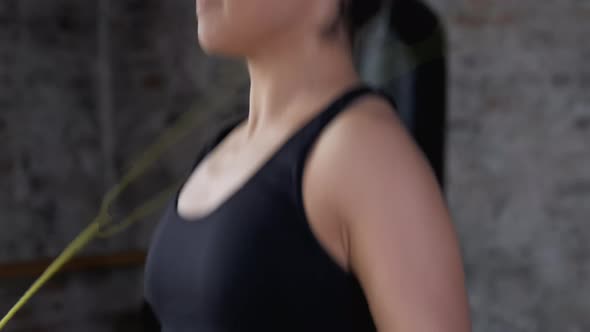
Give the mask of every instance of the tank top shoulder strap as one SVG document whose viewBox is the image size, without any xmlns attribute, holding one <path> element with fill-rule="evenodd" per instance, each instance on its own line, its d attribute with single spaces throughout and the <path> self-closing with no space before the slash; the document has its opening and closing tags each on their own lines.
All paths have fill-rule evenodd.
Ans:
<svg viewBox="0 0 590 332">
<path fill-rule="evenodd" d="M 341 112 L 347 109 L 348 106 L 363 96 L 373 94 L 383 98 L 392 105 L 394 111 L 397 112 L 397 104 L 393 97 L 383 90 L 366 84 L 361 84 L 348 90 L 334 100 L 309 123 L 303 128 L 303 132 L 300 133 L 302 137 L 298 138 L 297 141 L 299 155 L 299 159 L 305 159 L 309 149 L 326 125 Z"/>
<path fill-rule="evenodd" d="M 313 122 L 316 122 L 315 126 L 323 127 L 324 126 L 331 121 L 331 119 L 360 97 L 369 94 L 373 94 L 378 95 L 384 98 L 392 105 L 394 109 L 397 109 L 397 103 L 390 95 L 381 89 L 365 84 L 361 84 L 348 90 L 332 102 L 329 106 L 325 108 Z"/>
<path fill-rule="evenodd" d="M 315 142 L 325 126 L 329 124 L 332 119 L 345 110 L 356 100 L 365 95 L 376 95 L 383 98 L 393 107 L 393 111 L 397 112 L 397 104 L 394 98 L 382 89 L 365 84 L 361 84 L 347 91 L 335 100 L 305 127 L 297 141 L 294 153 L 294 169 L 295 200 L 299 210 L 305 219 L 305 216 L 302 201 L 302 175 L 306 159 L 314 142 Z"/>
</svg>

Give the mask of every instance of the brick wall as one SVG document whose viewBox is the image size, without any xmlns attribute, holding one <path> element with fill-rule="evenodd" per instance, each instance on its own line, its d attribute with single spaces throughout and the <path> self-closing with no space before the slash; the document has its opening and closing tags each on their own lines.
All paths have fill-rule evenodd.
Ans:
<svg viewBox="0 0 590 332">
<path fill-rule="evenodd" d="M 245 93 L 246 72 L 235 63 L 205 58 L 196 45 L 193 3 L 183 1 L 100 1 L 53 0 L 42 2 L 31 0 L 8 0 L 0 2 L 0 174 L 0 214 L 2 221 L 0 236 L 0 263 L 20 262 L 45 257 L 55 257 L 96 215 L 104 193 L 127 172 L 136 158 L 185 111 L 206 112 L 213 96 L 223 91 Z M 10 324 L 10 331 L 145 331 L 138 317 L 142 304 L 142 266 L 60 274 L 38 293 Z M 116 220 L 120 220 L 135 207 L 182 176 L 202 142 L 202 130 L 196 131 L 174 146 L 116 201 L 112 210 Z M 157 213 L 116 237 L 94 241 L 81 255 L 109 254 L 146 248 L 158 217 Z M 5 278 L 0 280 L 0 315 L 4 315 L 34 280 L 32 276 L 21 279 Z M 228 99 L 226 109 L 243 109 L 243 101 Z M 100 69 L 106 66 L 112 74 L 105 79 Z M 106 37 L 101 41 L 100 29 L 106 29 Z"/>
<path fill-rule="evenodd" d="M 450 66 L 448 173 L 450 203 L 461 236 L 465 254 L 470 298 L 474 315 L 474 331 L 590 331 L 590 288 L 587 282 L 590 271 L 590 248 L 588 244 L 590 207 L 590 82 L 590 4 L 586 1 L 454 1 L 430 0 L 429 2 L 447 26 Z"/>
</svg>

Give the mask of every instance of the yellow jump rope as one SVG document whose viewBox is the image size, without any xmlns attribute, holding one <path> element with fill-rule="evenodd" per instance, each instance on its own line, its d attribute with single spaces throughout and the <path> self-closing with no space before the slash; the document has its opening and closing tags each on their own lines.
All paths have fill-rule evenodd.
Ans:
<svg viewBox="0 0 590 332">
<path fill-rule="evenodd" d="M 204 123 L 204 116 L 202 112 L 191 111 L 184 114 L 172 127 L 168 129 L 146 150 L 138 161 L 133 163 L 133 167 L 122 179 L 119 184 L 115 185 L 104 197 L 98 214 L 93 220 L 62 252 L 44 271 L 4 317 L 0 322 L 0 331 L 4 328 L 10 319 L 30 300 L 32 296 L 76 254 L 95 238 L 107 238 L 119 233 L 135 222 L 144 218 L 157 211 L 169 196 L 180 186 L 181 180 L 175 183 L 166 189 L 158 193 L 142 205 L 136 208 L 118 224 L 113 224 L 109 212 L 109 208 L 114 200 L 120 195 L 127 186 L 141 176 L 152 163 L 158 159 L 167 148 L 188 134 L 195 127 Z M 221 108 L 219 104 L 208 109 L 214 112 Z"/>
</svg>

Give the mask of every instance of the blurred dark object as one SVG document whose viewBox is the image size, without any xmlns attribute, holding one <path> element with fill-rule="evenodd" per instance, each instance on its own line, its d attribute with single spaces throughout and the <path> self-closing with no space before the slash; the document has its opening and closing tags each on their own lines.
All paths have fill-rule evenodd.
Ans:
<svg viewBox="0 0 590 332">
<path fill-rule="evenodd" d="M 141 320 L 142 331 L 147 332 L 157 332 L 161 331 L 161 327 L 151 307 L 148 302 L 144 299 L 142 303 L 141 310 L 140 314 Z"/>
<path fill-rule="evenodd" d="M 106 269 L 110 270 L 119 267 L 142 266 L 145 261 L 145 252 L 134 250 L 114 254 L 86 256 L 82 257 L 74 257 L 60 269 L 60 273 L 94 270 L 97 269 Z M 4 263 L 0 264 L 0 278 L 11 278 L 34 277 L 41 275 L 46 268 L 53 262 L 55 258 L 43 258 L 24 262 Z"/>
<path fill-rule="evenodd" d="M 360 65 L 364 70 L 363 74 L 373 83 L 381 87 L 395 98 L 401 118 L 425 154 L 433 168 L 440 185 L 444 187 L 444 173 L 447 95 L 446 76 L 447 71 L 446 56 L 447 52 L 443 28 L 439 20 L 429 8 L 419 1 L 411 0 L 394 0 L 387 6 L 368 36 L 365 49 L 361 50 Z"/>
</svg>

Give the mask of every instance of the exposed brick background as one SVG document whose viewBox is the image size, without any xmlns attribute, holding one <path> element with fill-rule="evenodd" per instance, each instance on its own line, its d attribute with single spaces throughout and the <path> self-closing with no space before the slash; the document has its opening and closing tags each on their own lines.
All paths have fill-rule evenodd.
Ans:
<svg viewBox="0 0 590 332">
<path fill-rule="evenodd" d="M 590 274 L 590 247 L 587 240 L 590 235 L 590 61 L 590 1 L 428 1 L 446 24 L 449 44 L 449 112 L 448 175 L 450 204 L 463 241 L 475 331 L 590 331 L 590 287 L 587 281 Z"/>
<path fill-rule="evenodd" d="M 100 85 L 99 18 L 99 1 L 52 0 L 41 2 L 33 0 L 8 0 L 0 2 L 0 217 L 2 221 L 0 235 L 0 263 L 17 262 L 56 255 L 96 216 L 103 194 L 114 185 L 105 175 L 110 173 L 118 180 L 129 170 L 134 159 L 184 112 L 206 110 L 214 96 L 226 89 L 244 97 L 247 90 L 245 70 L 239 64 L 204 57 L 196 43 L 193 2 L 187 1 L 111 1 L 106 20 L 110 29 L 107 58 L 112 72 L 109 89 L 112 99 L 110 121 L 106 121 L 100 103 L 104 95 Z M 138 317 L 142 302 L 142 266 L 102 271 L 75 272 L 59 275 L 40 291 L 10 323 L 8 331 L 144 331 Z M 140 203 L 179 178 L 195 156 L 203 137 L 199 129 L 173 147 L 142 178 L 127 189 L 112 209 L 118 221 Z M 80 255 L 103 254 L 146 248 L 158 215 L 154 215 L 113 238 L 95 240 Z M 0 315 L 4 315 L 35 279 L 0 279 Z M 244 100 L 228 98 L 226 109 L 243 110 Z M 107 144 L 115 147 L 110 156 Z"/>
</svg>

